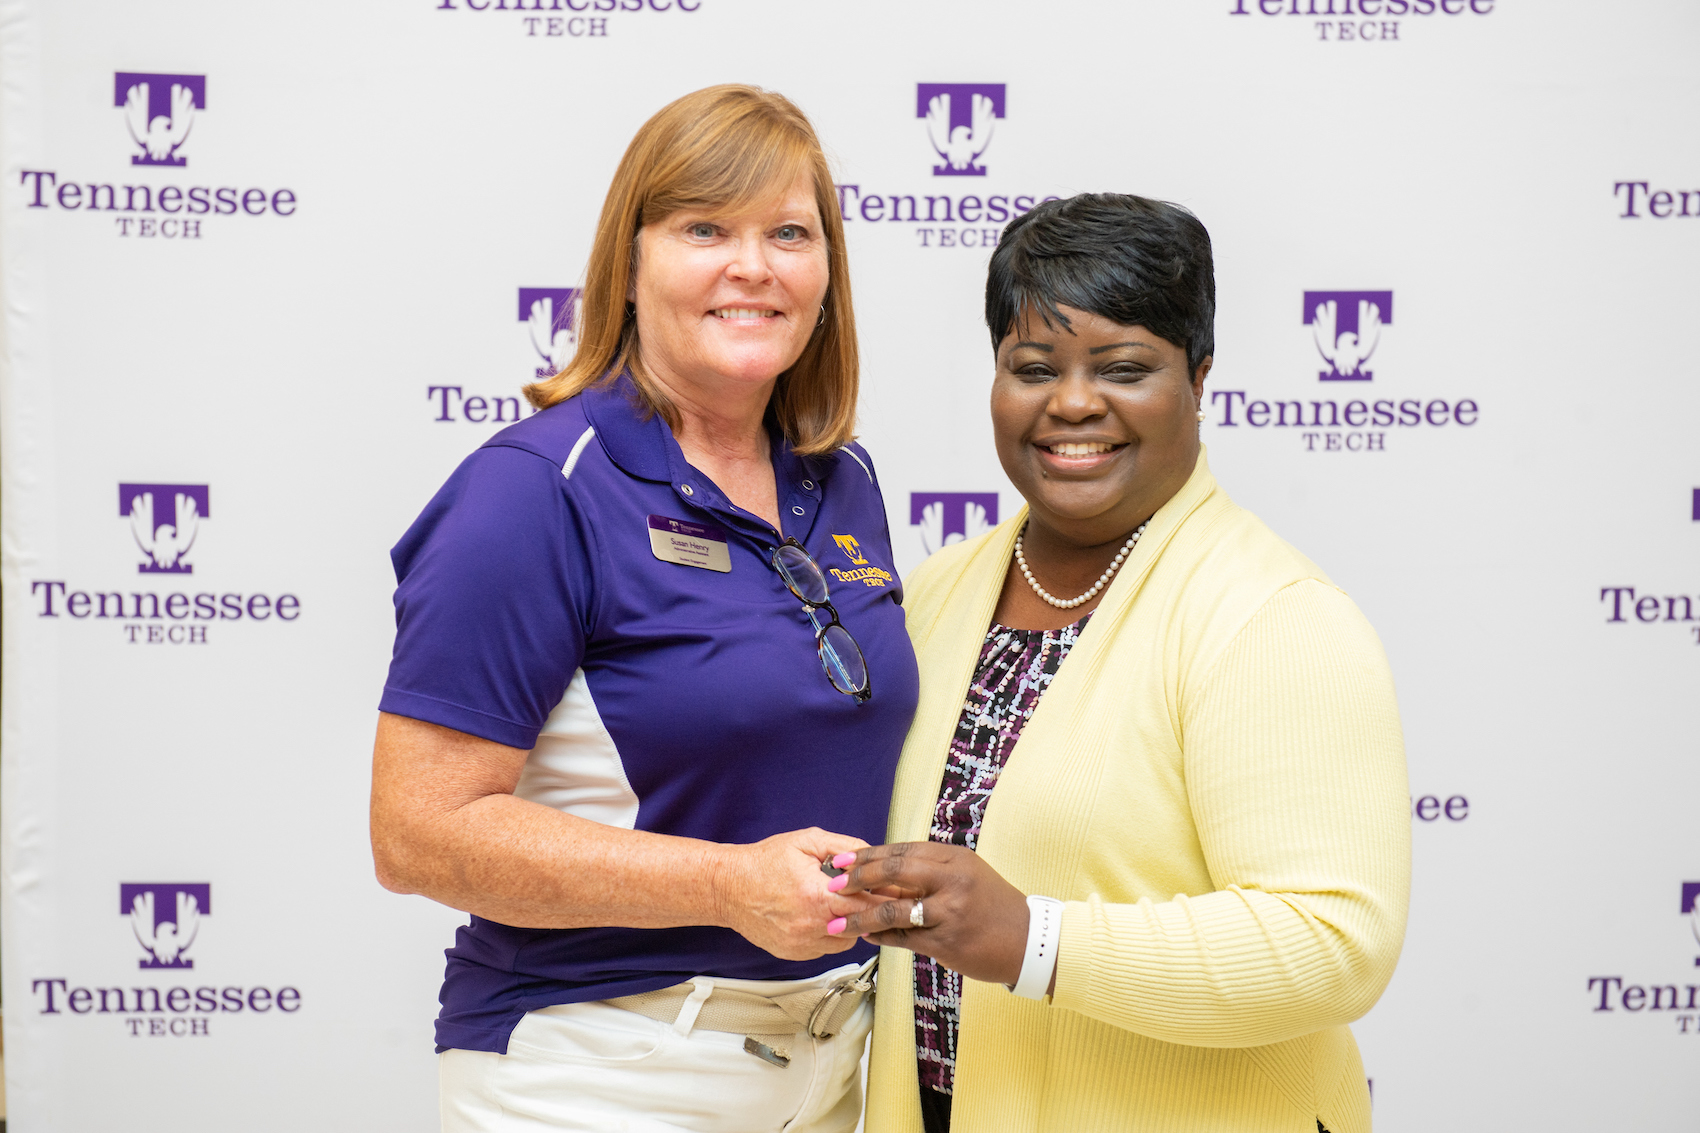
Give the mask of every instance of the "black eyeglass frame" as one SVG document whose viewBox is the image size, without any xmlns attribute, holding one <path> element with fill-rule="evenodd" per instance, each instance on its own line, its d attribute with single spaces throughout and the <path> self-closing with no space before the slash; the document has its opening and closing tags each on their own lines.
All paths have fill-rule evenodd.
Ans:
<svg viewBox="0 0 1700 1133">
<path fill-rule="evenodd" d="M 837 691 L 853 697 L 859 705 L 866 703 L 872 696 L 871 672 L 865 653 L 854 636 L 842 622 L 838 612 L 830 599 L 830 590 L 825 572 L 796 536 L 790 536 L 772 550 L 769 562 L 788 591 L 803 604 L 804 610 L 815 630 L 817 656 L 829 681 Z M 840 688 L 832 676 L 825 653 L 825 634 L 835 626 L 840 629 L 860 660 L 863 673 L 862 687 L 853 691 Z M 798 590 L 779 561 L 780 551 L 789 546 L 800 553 L 820 578 L 822 586 L 827 596 L 817 603 Z M 825 610 L 831 619 L 823 625 L 817 616 L 817 610 Z"/>
</svg>

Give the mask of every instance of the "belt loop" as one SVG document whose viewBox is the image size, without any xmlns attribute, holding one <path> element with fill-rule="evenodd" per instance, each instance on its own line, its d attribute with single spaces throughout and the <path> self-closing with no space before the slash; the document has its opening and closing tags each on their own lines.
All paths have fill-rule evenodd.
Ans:
<svg viewBox="0 0 1700 1133">
<path fill-rule="evenodd" d="M 695 988 L 686 998 L 673 1025 L 674 1030 L 681 1036 L 687 1036 L 693 1028 L 704 1003 L 714 990 L 712 978 L 697 975 L 689 981 Z"/>
</svg>

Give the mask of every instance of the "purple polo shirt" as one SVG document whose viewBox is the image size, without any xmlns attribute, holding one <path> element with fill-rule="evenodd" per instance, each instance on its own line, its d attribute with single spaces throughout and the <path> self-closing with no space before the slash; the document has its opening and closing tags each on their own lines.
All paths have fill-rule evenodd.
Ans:
<svg viewBox="0 0 1700 1133">
<path fill-rule="evenodd" d="M 393 550 L 398 634 L 380 708 L 531 751 L 516 794 L 599 822 L 724 843 L 743 843 L 810 826 L 882 842 L 897 757 L 918 698 L 917 670 L 905 625 L 882 496 L 868 455 L 854 444 L 825 457 L 799 457 L 775 431 L 773 462 L 785 535 L 797 536 L 828 575 L 832 601 L 866 656 L 873 696 L 865 705 L 834 689 L 821 668 L 808 618 L 768 562 L 778 538 L 766 522 L 732 505 L 709 478 L 688 463 L 665 422 L 638 410 L 625 375 L 503 430 L 462 463 Z M 519 929 L 474 916 L 450 948 L 436 1032 L 439 1047 L 505 1052 L 511 1030 L 527 1010 L 661 989 L 700 974 L 766 980 L 806 978 L 873 953 L 870 945 L 800 963 L 780 960 L 724 928 Z M 664 535 L 682 530 L 691 546 L 670 552 Z"/>
</svg>

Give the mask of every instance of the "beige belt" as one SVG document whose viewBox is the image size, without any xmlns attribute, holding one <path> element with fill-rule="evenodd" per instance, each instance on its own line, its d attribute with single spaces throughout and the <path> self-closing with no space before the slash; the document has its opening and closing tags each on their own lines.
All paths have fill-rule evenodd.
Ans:
<svg viewBox="0 0 1700 1133">
<path fill-rule="evenodd" d="M 695 997 L 700 1005 L 692 1027 L 746 1035 L 745 1050 L 783 1067 L 790 1061 L 786 1048 L 766 1040 L 805 1032 L 818 1040 L 834 1036 L 864 1000 L 871 1000 L 875 991 L 877 957 L 853 973 L 849 973 L 825 987 L 812 988 L 770 997 L 732 988 L 715 987 L 702 999 L 697 983 L 686 983 L 655 991 L 605 1000 L 608 1004 L 665 1023 L 677 1023 L 688 1001 Z"/>
</svg>

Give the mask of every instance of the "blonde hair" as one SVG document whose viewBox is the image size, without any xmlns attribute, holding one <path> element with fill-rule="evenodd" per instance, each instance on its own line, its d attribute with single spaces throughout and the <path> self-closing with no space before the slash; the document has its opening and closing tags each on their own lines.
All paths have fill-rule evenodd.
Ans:
<svg viewBox="0 0 1700 1133">
<path fill-rule="evenodd" d="M 678 411 L 644 368 L 635 317 L 627 313 L 638 231 L 683 208 L 750 206 L 772 200 L 804 174 L 811 176 L 828 248 L 829 282 L 822 320 L 796 362 L 779 377 L 768 408 L 796 452 L 817 455 L 841 448 L 854 438 L 859 365 L 843 226 L 825 156 L 810 122 L 798 107 L 781 95 L 748 85 L 720 85 L 693 92 L 664 107 L 639 129 L 622 158 L 602 208 L 586 274 L 577 350 L 560 373 L 525 387 L 526 397 L 539 409 L 556 404 L 629 367 L 644 405 L 678 429 Z"/>
</svg>

